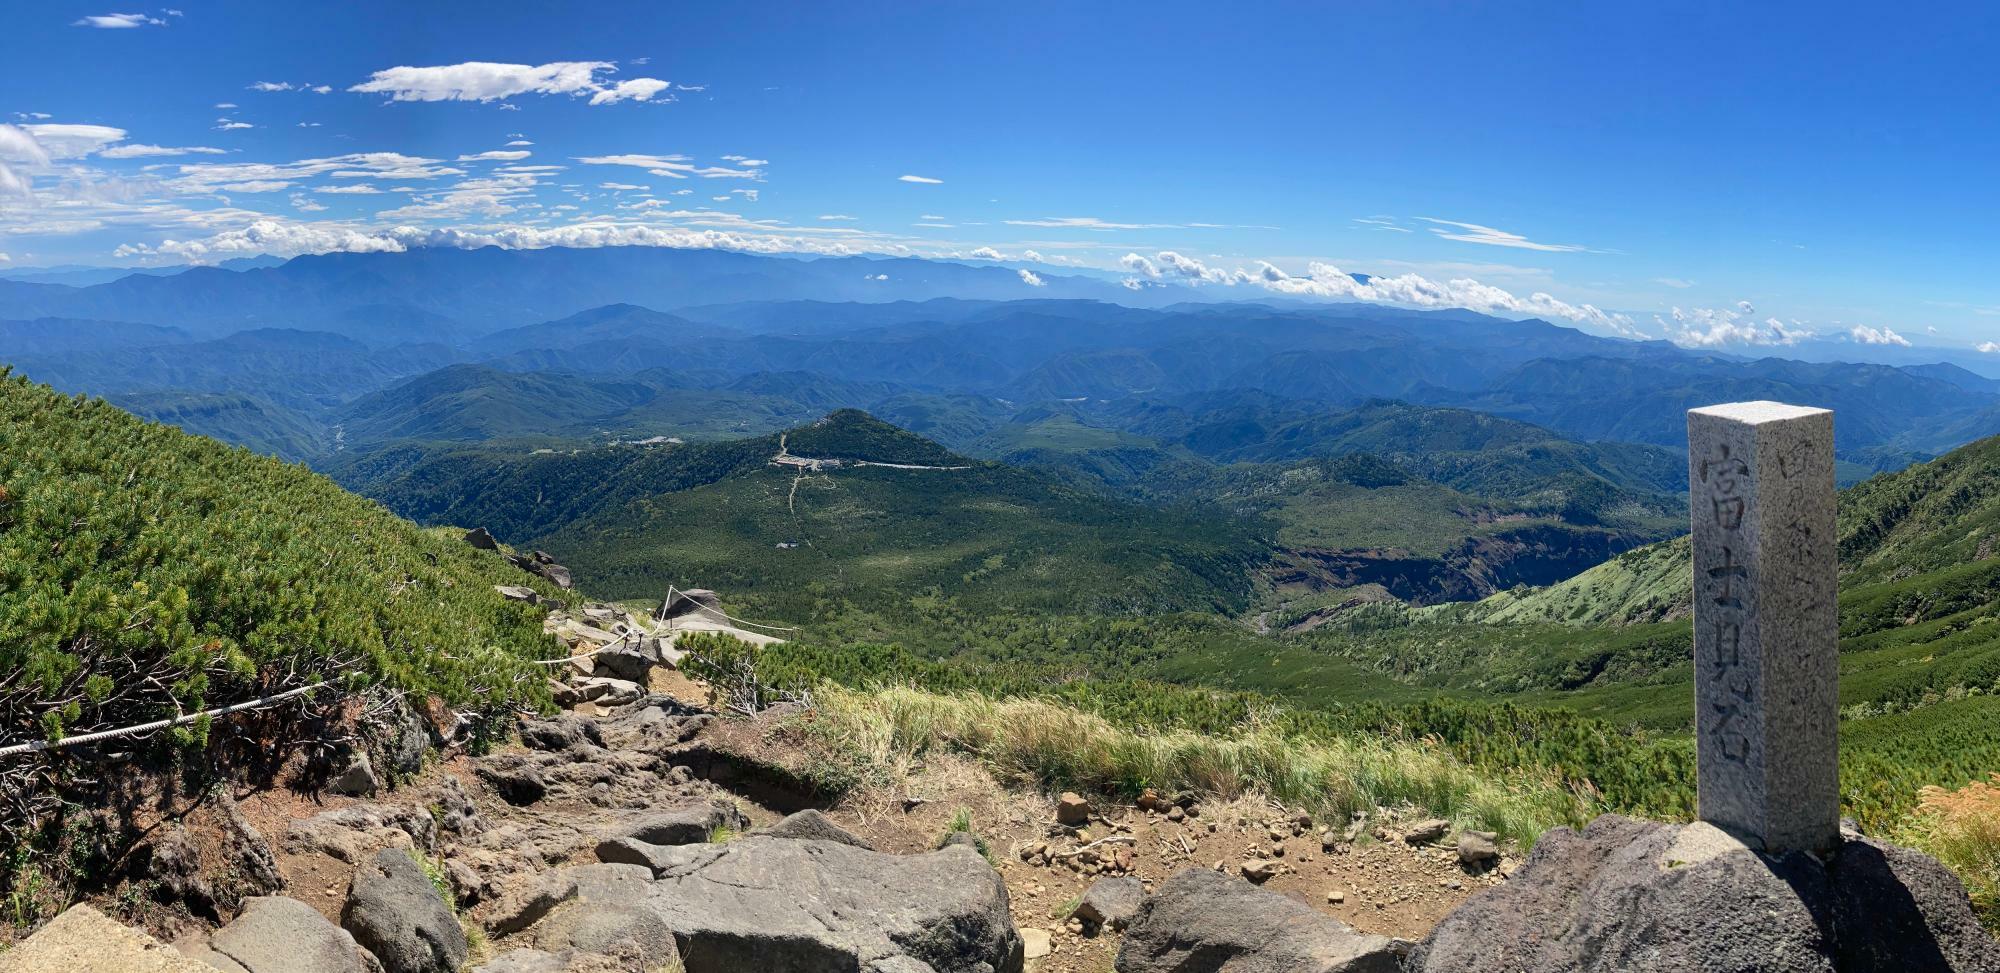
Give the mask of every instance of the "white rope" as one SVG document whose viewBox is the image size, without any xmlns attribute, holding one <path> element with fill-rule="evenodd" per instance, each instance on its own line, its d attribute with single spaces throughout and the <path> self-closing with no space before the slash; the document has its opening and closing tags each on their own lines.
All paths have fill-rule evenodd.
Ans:
<svg viewBox="0 0 2000 973">
<path fill-rule="evenodd" d="M 0 758 L 67 747 L 145 733 L 193 722 L 205 718 L 214 718 L 266 707 L 329 685 L 326 680 L 309 686 L 301 687 L 258 699 L 216 708 L 201 712 L 119 729 L 92 732 L 55 741 L 40 741 L 0 747 Z"/>
</svg>

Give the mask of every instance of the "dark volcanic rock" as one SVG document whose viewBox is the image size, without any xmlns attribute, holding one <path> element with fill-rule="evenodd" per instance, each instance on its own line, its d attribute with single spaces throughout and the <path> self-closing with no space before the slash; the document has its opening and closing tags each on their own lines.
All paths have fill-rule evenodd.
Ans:
<svg viewBox="0 0 2000 973">
<path fill-rule="evenodd" d="M 1099 877 L 1085 892 L 1071 915 L 1093 926 L 1107 926 L 1114 930 L 1125 929 L 1138 913 L 1145 899 L 1145 889 L 1136 877 Z"/>
<path fill-rule="evenodd" d="M 1426 973 L 1551 973 L 1558 971 L 1645 973 L 1691 970 L 1839 973 L 1916 970 L 2000 973 L 2000 946 L 1977 925 L 1962 886 L 1942 865 L 1917 852 L 1850 835 L 1824 862 L 1804 853 L 1764 857 L 1707 824 L 1669 825 L 1604 815 L 1580 832 L 1559 828 L 1545 834 L 1521 869 L 1505 884 L 1479 894 L 1442 920 L 1412 956 L 1410 970 Z"/>
<path fill-rule="evenodd" d="M 520 806 L 533 804 L 546 796 L 547 786 L 539 767 L 520 759 L 519 755 L 503 755 L 479 759 L 475 767 L 476 775 L 491 786 L 508 803 Z"/>
<path fill-rule="evenodd" d="M 1172 876 L 1148 898 L 1129 927 L 1114 964 L 1117 973 L 1398 973 L 1407 942 L 1360 932 L 1301 903 L 1209 869 L 1190 868 Z"/>
<path fill-rule="evenodd" d="M 788 816 L 766 829 L 756 833 L 764 836 L 806 840 L 820 840 L 836 842 L 867 850 L 874 850 L 868 843 L 841 828 L 817 809 L 806 809 Z"/>
<path fill-rule="evenodd" d="M 718 805 L 698 805 L 653 813 L 606 835 L 598 847 L 598 860 L 644 866 L 649 861 L 643 848 L 667 845 L 699 845 L 722 828 L 740 832 L 750 826 L 750 821 L 737 808 Z"/>
<path fill-rule="evenodd" d="M 573 714 L 562 714 L 550 719 L 523 719 L 520 724 L 520 731 L 524 745 L 532 749 L 559 753 L 583 742 L 602 747 L 603 739 L 595 721 Z"/>
<path fill-rule="evenodd" d="M 356 870 L 342 915 L 342 925 L 383 964 L 387 973 L 458 973 L 465 963 L 469 944 L 453 912 L 420 866 L 406 852 L 387 848 Z"/>
</svg>

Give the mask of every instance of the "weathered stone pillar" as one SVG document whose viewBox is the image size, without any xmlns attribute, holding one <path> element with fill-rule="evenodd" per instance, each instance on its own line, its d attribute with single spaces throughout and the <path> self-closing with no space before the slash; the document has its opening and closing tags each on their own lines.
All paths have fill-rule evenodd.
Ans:
<svg viewBox="0 0 2000 973">
<path fill-rule="evenodd" d="M 1771 853 L 1832 847 L 1839 837 L 1837 616 L 1833 416 L 1830 411 L 1771 402 L 1746 402 L 1689 410 L 1688 423 L 1694 575 L 1696 717 L 1699 817 Z"/>
</svg>

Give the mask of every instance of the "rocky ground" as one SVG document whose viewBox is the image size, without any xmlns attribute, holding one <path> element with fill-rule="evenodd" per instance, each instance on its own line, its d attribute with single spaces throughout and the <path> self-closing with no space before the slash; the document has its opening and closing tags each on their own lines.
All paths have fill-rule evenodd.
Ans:
<svg viewBox="0 0 2000 973">
<path fill-rule="evenodd" d="M 77 909 L 0 959 L 0 972 L 511 973 L 867 971 L 871 973 L 1274 973 L 1294 971 L 1658 969 L 1718 951 L 1786 959 L 1771 969 L 2000 970 L 1950 873 L 1919 855 L 1857 837 L 1830 859 L 1768 860 L 1698 829 L 1604 818 L 1583 833 L 1555 832 L 1523 867 L 1485 836 L 1384 808 L 1365 821 L 1319 822 L 1270 804 L 1147 792 L 1132 803 L 1006 788 L 972 760 L 937 756 L 830 797 L 819 790 L 809 710 L 786 704 L 748 719 L 711 710 L 707 688 L 679 673 L 675 634 L 611 605 L 553 611 L 548 626 L 571 646 L 575 661 L 552 667 L 567 713 L 521 720 L 517 737 L 486 754 L 426 750 L 427 722 L 406 707 L 386 712 L 371 745 L 350 751 L 325 785 L 218 794 L 189 814 L 158 822 L 132 860 L 132 878 L 92 905 L 153 935 Z M 1784 920 L 1746 924 L 1714 904 L 1754 900 Z M 729 629 L 727 622 L 684 620 L 671 631 Z M 1616 966 L 1590 966 L 1609 947 L 1619 951 Z M 1830 932 L 1816 916 L 1855 914 Z M 1901 912 L 1879 907 L 1909 896 Z"/>
</svg>

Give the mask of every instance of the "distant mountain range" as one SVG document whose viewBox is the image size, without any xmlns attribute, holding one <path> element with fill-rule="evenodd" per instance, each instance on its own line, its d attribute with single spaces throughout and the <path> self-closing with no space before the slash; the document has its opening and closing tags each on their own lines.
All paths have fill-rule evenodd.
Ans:
<svg viewBox="0 0 2000 973">
<path fill-rule="evenodd" d="M 1037 288 L 1006 266 L 867 257 L 803 259 L 716 251 L 625 249 L 334 254 L 242 269 L 196 268 L 80 286 L 0 279 L 0 363 L 66 391 L 104 395 L 129 410 L 244 446 L 350 473 L 415 443 L 425 455 L 488 443 L 513 454 L 659 439 L 746 441 L 853 408 L 961 454 L 1033 470 L 1049 484 L 1160 509 L 1189 507 L 1253 521 L 1288 563 L 1274 589 L 1370 586 L 1418 601 L 1474 597 L 1516 583 L 1545 583 L 1682 528 L 1684 410 L 1718 401 L 1769 398 L 1834 408 L 1842 481 L 1852 483 L 2000 431 L 2000 383 L 1944 361 L 1900 366 L 1731 356 L 1593 335 L 1547 322 L 1351 303 L 1121 303 L 1162 299 L 1089 276 L 1043 275 Z"/>
</svg>

